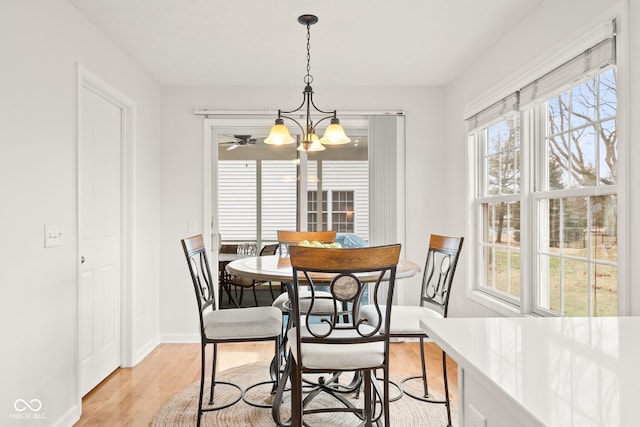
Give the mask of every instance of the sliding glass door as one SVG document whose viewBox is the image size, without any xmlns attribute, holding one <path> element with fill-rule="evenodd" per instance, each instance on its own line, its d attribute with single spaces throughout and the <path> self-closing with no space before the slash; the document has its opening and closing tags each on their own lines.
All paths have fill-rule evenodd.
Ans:
<svg viewBox="0 0 640 427">
<path fill-rule="evenodd" d="M 345 233 L 355 233 L 367 241 L 369 236 L 369 220 L 368 151 L 367 136 L 352 135 L 352 143 L 328 148 L 324 151 L 307 154 L 296 150 L 294 146 L 276 146 L 263 144 L 264 135 L 252 135 L 249 143 L 238 143 L 234 136 L 221 134 L 218 138 L 217 185 L 218 229 L 223 243 L 255 241 L 260 245 L 277 241 L 276 230 L 280 229 L 321 230 L 330 229 Z"/>
</svg>

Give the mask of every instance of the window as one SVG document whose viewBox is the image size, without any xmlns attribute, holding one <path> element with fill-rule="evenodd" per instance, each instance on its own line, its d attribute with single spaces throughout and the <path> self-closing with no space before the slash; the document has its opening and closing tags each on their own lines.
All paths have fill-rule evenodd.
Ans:
<svg viewBox="0 0 640 427">
<path fill-rule="evenodd" d="M 327 230 L 328 223 L 327 218 L 327 191 L 322 191 L 321 193 L 322 197 L 321 202 L 322 208 L 319 210 L 318 204 L 318 191 L 308 191 L 308 219 L 307 223 L 310 231 L 318 231 Z M 319 222 L 318 217 L 320 211 L 321 215 L 321 219 Z"/>
<path fill-rule="evenodd" d="M 343 233 L 355 233 L 365 240 L 369 240 L 369 167 L 368 158 L 360 160 L 309 160 L 309 182 L 307 196 L 307 222 L 309 231 L 324 230 L 328 229 Z"/>
<path fill-rule="evenodd" d="M 472 166 L 474 179 L 473 210 L 475 229 L 474 266 L 478 280 L 473 289 L 491 300 L 507 304 L 524 313 L 571 316 L 609 316 L 618 314 L 617 219 L 617 181 L 618 159 L 616 123 L 617 110 L 615 52 L 615 37 L 600 43 L 535 81 L 468 119 L 469 139 L 473 154 Z"/>
<path fill-rule="evenodd" d="M 534 309 L 570 316 L 617 316 L 617 184 L 616 174 L 618 161 L 616 123 L 616 69 L 609 69 L 549 99 L 538 107 L 541 111 L 545 127 L 540 158 L 539 185 L 534 196 L 538 228 L 536 262 L 539 287 L 535 289 Z"/>
<path fill-rule="evenodd" d="M 509 117 L 489 126 L 476 134 L 480 149 L 482 182 L 481 193 L 478 199 L 483 228 L 480 244 L 484 267 L 482 284 L 484 290 L 517 305 L 520 296 L 520 176 L 521 153 L 520 146 L 519 115 L 513 112 Z"/>
<path fill-rule="evenodd" d="M 322 210 L 321 208 L 322 221 L 318 223 L 318 191 L 308 191 L 308 211 L 307 209 L 309 231 L 330 230 L 334 230 L 344 233 L 354 233 L 354 191 L 322 191 Z"/>
</svg>

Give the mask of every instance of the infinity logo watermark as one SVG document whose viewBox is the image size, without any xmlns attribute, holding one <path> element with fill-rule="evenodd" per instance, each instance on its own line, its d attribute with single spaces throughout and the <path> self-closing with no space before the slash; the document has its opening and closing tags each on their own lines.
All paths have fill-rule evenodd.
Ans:
<svg viewBox="0 0 640 427">
<path fill-rule="evenodd" d="M 42 407 L 42 402 L 38 399 L 32 399 L 29 403 L 23 399 L 17 399 L 14 403 L 14 408 L 19 412 L 23 412 L 27 409 L 29 409 L 33 412 L 39 412 Z"/>
<path fill-rule="evenodd" d="M 42 408 L 42 402 L 38 399 L 32 399 L 29 401 L 19 398 L 14 403 L 14 408 L 17 412 L 8 414 L 10 419 L 27 419 L 42 420 L 46 419 L 46 413 L 40 412 Z"/>
</svg>

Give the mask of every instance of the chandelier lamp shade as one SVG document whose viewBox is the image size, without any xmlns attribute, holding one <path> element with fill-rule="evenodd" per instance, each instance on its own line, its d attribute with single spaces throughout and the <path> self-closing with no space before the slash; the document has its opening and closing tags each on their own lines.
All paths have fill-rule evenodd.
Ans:
<svg viewBox="0 0 640 427">
<path fill-rule="evenodd" d="M 298 17 L 298 22 L 307 27 L 307 72 L 304 78 L 303 103 L 296 109 L 287 111 L 279 109 L 277 117 L 268 137 L 263 141 L 268 144 L 281 145 L 296 143 L 285 124 L 285 119 L 292 121 L 299 127 L 303 135 L 298 150 L 308 152 L 325 150 L 324 145 L 332 145 L 345 144 L 351 141 L 347 136 L 338 119 L 336 110 L 330 111 L 321 110 L 314 104 L 312 86 L 313 78 L 310 72 L 310 26 L 318 22 L 318 18 L 314 15 L 305 14 Z M 330 120 L 322 138 L 318 137 L 316 133 L 317 125 Z M 306 124 L 302 124 L 289 114 L 305 111 L 306 115 Z M 324 115 L 314 122 L 311 115 Z"/>
</svg>

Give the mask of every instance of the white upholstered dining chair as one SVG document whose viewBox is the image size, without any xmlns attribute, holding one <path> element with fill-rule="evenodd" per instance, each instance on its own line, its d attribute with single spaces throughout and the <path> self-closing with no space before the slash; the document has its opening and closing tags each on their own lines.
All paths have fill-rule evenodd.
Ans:
<svg viewBox="0 0 640 427">
<path fill-rule="evenodd" d="M 397 305 L 391 307 L 390 336 L 394 338 L 418 338 L 420 343 L 421 359 L 421 375 L 407 377 L 402 380 L 400 386 L 403 393 L 413 398 L 426 402 L 444 404 L 447 410 L 448 426 L 452 426 L 446 364 L 446 353 L 442 351 L 442 364 L 445 395 L 444 400 L 435 399 L 429 391 L 424 348 L 424 342 L 430 339 L 420 325 L 421 320 L 428 323 L 430 319 L 447 317 L 450 292 L 453 280 L 464 239 L 463 237 L 449 237 L 431 234 L 430 238 L 420 293 L 418 299 L 420 305 L 402 306 Z M 368 322 L 378 322 L 378 312 L 374 305 L 364 305 L 360 311 L 360 316 Z M 406 382 L 418 379 L 422 382 L 422 394 L 414 394 L 405 387 Z"/>
<path fill-rule="evenodd" d="M 202 413 L 214 411 L 229 407 L 245 397 L 245 391 L 262 384 L 273 383 L 272 392 L 275 392 L 280 369 L 280 359 L 279 355 L 282 330 L 282 316 L 280 310 L 272 306 L 264 307 L 236 308 L 220 310 L 216 308 L 214 289 L 218 280 L 213 282 L 202 234 L 180 240 L 182 245 L 194 287 L 197 304 L 200 327 L 201 345 L 201 370 L 197 422 L 200 427 Z M 255 384 L 244 390 L 238 385 L 230 382 L 216 380 L 217 345 L 221 343 L 238 342 L 251 342 L 254 341 L 274 341 L 274 358 L 275 364 L 271 375 L 273 380 Z M 205 364 L 206 348 L 210 343 L 213 348 L 210 391 L 208 405 L 203 405 L 203 400 L 205 381 Z M 238 392 L 237 398 L 218 404 L 214 401 L 215 386 L 223 386 L 234 387 Z M 245 402 L 254 406 L 267 407 L 271 405 L 256 404 L 245 399 Z"/>
<path fill-rule="evenodd" d="M 293 246 L 289 248 L 294 281 L 291 287 L 293 327 L 287 332 L 290 349 L 287 361 L 291 382 L 291 426 L 302 426 L 304 415 L 335 410 L 340 412 L 351 411 L 363 421 L 360 425 L 369 426 L 374 422 L 378 425 L 389 426 L 389 326 L 388 319 L 401 247 L 397 244 L 386 246 L 336 249 Z M 363 387 L 363 406 L 352 407 L 347 400 L 337 399 L 337 407 L 309 409 L 303 403 L 308 400 L 303 395 L 303 375 L 311 373 L 327 373 L 333 378 L 340 372 L 358 372 L 362 375 Z M 387 286 L 388 292 L 384 304 L 388 309 L 378 322 L 365 324 L 357 315 L 364 291 L 369 287 L 376 293 L 383 284 Z M 331 381 L 319 381 L 317 385 L 322 391 L 338 395 Z M 376 377 L 375 370 L 382 370 L 382 385 Z M 328 292 L 317 292 L 318 287 L 328 288 Z"/>
</svg>

